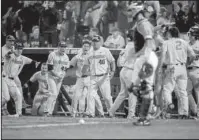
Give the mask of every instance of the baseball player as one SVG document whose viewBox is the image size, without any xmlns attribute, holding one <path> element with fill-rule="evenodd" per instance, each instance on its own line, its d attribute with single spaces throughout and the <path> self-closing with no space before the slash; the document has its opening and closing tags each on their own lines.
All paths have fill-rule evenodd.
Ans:
<svg viewBox="0 0 199 140">
<path fill-rule="evenodd" d="M 99 112 L 101 117 L 103 117 L 104 113 L 101 101 L 99 96 L 97 92 L 98 88 L 100 89 L 103 99 L 104 98 L 107 109 L 108 110 L 110 109 L 112 105 L 112 101 L 110 85 L 110 80 L 113 76 L 115 71 L 115 60 L 112 55 L 109 49 L 102 47 L 101 39 L 100 36 L 96 35 L 92 38 L 93 44 L 93 48 L 92 50 L 85 61 L 84 65 L 82 69 L 82 73 L 86 73 L 89 67 L 90 69 L 90 81 L 91 79 L 90 86 L 90 90 L 88 93 L 87 104 L 87 108 L 86 112 L 89 117 L 94 117 L 95 115 L 95 105 Z"/>
<path fill-rule="evenodd" d="M 38 90 L 34 98 L 32 108 L 32 115 L 44 115 L 44 114 L 47 110 L 46 108 L 49 106 L 46 106 L 47 101 L 48 97 L 49 96 L 53 93 L 50 92 L 52 92 L 51 88 L 48 83 L 50 81 L 48 80 L 53 80 L 53 79 L 49 77 L 48 69 L 48 65 L 46 63 L 42 63 L 41 67 L 41 71 L 36 72 L 28 81 L 28 82 L 25 83 L 23 87 L 26 88 L 30 88 L 33 83 L 37 81 L 38 83 Z"/>
<path fill-rule="evenodd" d="M 82 115 L 84 113 L 85 109 L 85 105 L 86 97 L 88 92 L 90 81 L 90 77 L 87 75 L 81 73 L 84 63 L 85 60 L 88 55 L 91 48 L 91 38 L 88 37 L 83 39 L 83 44 L 82 48 L 78 54 L 72 58 L 71 63 L 70 61 L 70 66 L 75 67 L 77 68 L 76 73 L 77 79 L 75 87 L 75 89 L 72 102 L 73 113 L 73 117 L 75 117 L 77 116 L 76 112 L 77 114 L 78 101 L 79 103 L 79 111 Z"/>
<path fill-rule="evenodd" d="M 195 60 L 190 64 L 188 64 L 188 82 L 187 89 L 189 101 L 190 110 L 193 112 L 193 115 L 199 117 L 199 60 Z M 199 27 L 197 26 L 191 27 L 188 33 L 189 38 L 190 42 L 189 43 L 190 45 L 193 49 L 196 54 L 199 54 Z M 192 92 L 194 88 L 195 98 L 196 96 L 196 101 L 195 103 Z"/>
<path fill-rule="evenodd" d="M 17 117 L 18 117 L 22 115 L 22 98 L 23 98 L 22 94 L 17 86 L 17 85 L 14 79 L 18 76 L 23 68 L 23 67 L 25 64 L 36 63 L 34 64 L 38 66 L 38 62 L 34 61 L 31 59 L 22 55 L 21 56 L 23 49 L 23 42 L 19 40 L 18 39 L 15 43 L 15 47 L 13 52 L 9 51 L 5 56 L 3 69 L 2 76 L 3 85 L 2 86 L 2 99 L 3 97 L 2 103 L 3 105 L 7 103 L 9 101 L 10 97 L 11 96 L 14 100 L 16 108 L 16 114 L 12 116 Z"/>
<path fill-rule="evenodd" d="M 137 6 L 135 5 L 130 5 L 132 6 L 128 7 L 128 15 L 133 17 L 133 18 L 136 22 L 135 26 L 133 27 L 135 31 L 135 37 L 137 33 L 138 34 L 141 34 L 144 38 L 144 46 L 141 51 L 139 51 L 138 55 L 146 54 L 144 55 L 149 56 L 151 50 L 155 50 L 156 48 L 155 43 L 153 38 L 154 34 L 154 28 L 152 24 L 148 21 L 149 20 L 145 18 L 144 13 L 144 6 L 142 5 Z M 141 46 L 142 45 L 137 45 L 139 46 Z M 136 45 L 138 44 L 134 44 Z"/>
<path fill-rule="evenodd" d="M 188 44 L 187 42 L 179 38 L 179 32 L 177 28 L 178 27 L 169 27 L 166 33 L 166 34 L 169 39 L 164 42 L 163 44 L 161 57 L 160 61 L 160 65 L 158 70 L 160 75 L 164 69 L 165 73 L 165 78 L 163 80 L 163 88 L 162 92 L 165 109 L 170 109 L 174 108 L 174 106 L 172 102 L 172 93 L 174 89 L 178 99 L 178 113 L 180 118 L 187 118 L 188 116 L 188 97 L 186 89 L 187 87 L 187 72 L 186 67 L 187 57 L 189 56 L 192 62 L 195 58 L 195 54 L 194 52 Z"/>
<path fill-rule="evenodd" d="M 137 97 L 133 94 L 130 94 L 128 91 L 128 86 L 129 88 L 132 82 L 132 78 L 135 78 L 136 76 L 135 72 L 134 71 L 134 63 L 136 54 L 133 41 L 133 37 L 132 34 L 128 34 L 128 39 L 129 37 L 131 42 L 127 44 L 126 48 L 123 53 L 121 57 L 120 64 L 123 67 L 120 72 L 120 78 L 121 88 L 119 93 L 114 103 L 109 112 L 109 116 L 112 117 L 113 117 L 115 112 L 119 107 L 124 100 L 128 97 L 128 101 L 129 107 L 127 119 L 128 117 L 128 119 L 136 117 L 135 116 L 135 110 L 137 101 Z"/>
<path fill-rule="evenodd" d="M 1 61 L 3 62 L 1 62 L 2 64 L 1 63 L 2 68 L 2 72 L 3 70 L 4 60 L 7 53 L 9 52 L 13 52 L 14 47 L 14 43 L 15 39 L 12 35 L 8 35 L 6 38 L 6 44 L 3 46 L 1 52 L 2 50 L 1 59 L 2 57 Z M 2 105 L 2 112 L 4 115 L 8 115 L 9 113 L 7 109 L 7 104 L 4 104 L 4 106 Z M 5 84 L 3 80 L 2 81 L 2 86 L 5 86 L 6 82 Z M 5 101 L 3 101 L 4 100 L 6 99 L 3 98 L 2 97 L 2 103 L 5 103 Z M 6 97 L 7 102 L 9 100 L 9 96 L 7 99 Z"/>
<path fill-rule="evenodd" d="M 52 116 L 52 115 L 56 101 L 58 95 L 60 90 L 63 79 L 65 76 L 65 71 L 68 67 L 69 69 L 69 59 L 66 53 L 65 54 L 66 43 L 62 41 L 61 41 L 58 46 L 58 50 L 56 50 L 50 53 L 48 57 L 47 63 L 49 68 L 50 74 L 53 76 L 54 80 L 50 82 L 49 83 L 49 84 L 52 88 L 52 95 L 47 99 L 51 101 L 48 101 L 49 105 L 46 106 L 50 106 L 47 114 L 45 115 L 48 116 Z"/>
</svg>

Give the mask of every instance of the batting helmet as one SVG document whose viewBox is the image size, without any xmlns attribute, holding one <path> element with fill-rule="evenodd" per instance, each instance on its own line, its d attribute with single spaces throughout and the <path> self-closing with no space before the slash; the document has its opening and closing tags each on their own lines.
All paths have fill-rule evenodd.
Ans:
<svg viewBox="0 0 199 140">
<path fill-rule="evenodd" d="M 188 34 L 189 34 L 198 38 L 199 38 L 199 27 L 198 26 L 194 26 L 190 28 L 188 32 Z"/>
<path fill-rule="evenodd" d="M 144 79 L 149 77 L 153 74 L 153 70 L 154 70 L 152 65 L 146 62 L 142 65 L 142 67 L 139 73 L 139 77 L 142 79 Z"/>
</svg>

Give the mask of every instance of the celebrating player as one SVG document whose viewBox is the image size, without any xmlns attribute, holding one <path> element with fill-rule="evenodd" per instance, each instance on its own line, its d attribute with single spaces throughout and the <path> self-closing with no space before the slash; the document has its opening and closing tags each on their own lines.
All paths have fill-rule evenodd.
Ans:
<svg viewBox="0 0 199 140">
<path fill-rule="evenodd" d="M 99 37 L 101 36 L 95 35 L 92 40 L 93 42 L 93 49 L 89 54 L 86 60 L 85 61 L 84 67 L 82 69 L 82 73 L 86 73 L 86 72 L 90 67 L 91 83 L 90 92 L 88 92 L 87 105 L 87 109 L 86 111 L 88 116 L 90 117 L 94 117 L 95 115 L 95 104 L 99 112 L 102 117 L 104 116 L 104 113 L 101 101 L 99 96 L 97 92 L 98 88 L 100 89 L 102 95 L 105 100 L 106 106 L 108 110 L 111 108 L 112 104 L 113 101 L 112 101 L 110 85 L 110 78 L 111 80 L 113 76 L 115 71 L 115 61 L 110 51 L 106 48 L 102 47 L 101 38 Z"/>
<path fill-rule="evenodd" d="M 10 97 L 10 96 L 14 99 L 16 110 L 16 114 L 11 116 L 18 117 L 22 115 L 22 98 L 23 98 L 22 94 L 17 86 L 17 83 L 15 82 L 15 78 L 18 78 L 18 76 L 23 68 L 24 65 L 27 64 L 35 63 L 36 66 L 38 66 L 39 62 L 34 61 L 31 59 L 22 55 L 21 56 L 23 49 L 23 42 L 19 40 L 18 39 L 15 43 L 14 52 L 10 51 L 5 55 L 5 59 L 3 69 L 2 76 L 3 76 L 2 80 L 4 83 L 2 86 L 2 95 L 3 101 L 2 99 L 2 104 L 6 104 L 9 101 Z"/>
<path fill-rule="evenodd" d="M 46 106 L 48 97 L 52 94 L 52 90 L 48 83 L 49 83 L 49 80 L 53 80 L 53 79 L 49 77 L 48 69 L 48 65 L 46 63 L 42 63 L 41 67 L 41 71 L 36 72 L 30 79 L 29 81 L 24 84 L 24 88 L 30 88 L 33 83 L 37 81 L 38 81 L 38 87 L 39 87 L 37 92 L 34 98 L 32 108 L 32 115 L 44 115 L 45 111 L 46 113 L 48 109 L 48 106 Z"/>
<path fill-rule="evenodd" d="M 6 55 L 7 55 L 8 52 L 13 52 L 14 48 L 14 44 L 15 38 L 13 36 L 9 35 L 6 37 L 6 43 L 2 48 L 2 61 L 1 59 L 2 63 L 1 61 L 2 65 L 1 63 L 2 68 L 2 72 L 3 70 L 4 60 Z M 7 109 L 7 104 L 3 104 L 5 105 L 2 105 L 2 111 L 3 115 L 8 115 L 9 113 Z M 5 100 L 7 100 L 8 102 L 9 98 L 10 97 L 6 98 L 8 97 L 4 97 L 3 99 L 2 97 L 2 103 L 5 103 L 4 99 Z M 4 80 L 2 80 L 2 87 L 4 86 L 5 88 L 5 84 L 6 84 Z"/>
<path fill-rule="evenodd" d="M 189 64 L 188 65 L 188 84 L 187 89 L 189 101 L 189 105 L 192 112 L 194 116 L 195 116 L 199 117 L 199 60 L 196 60 Z M 197 26 L 191 27 L 188 33 L 189 38 L 190 42 L 189 43 L 190 45 L 193 49 L 195 53 L 199 55 L 199 27 Z M 194 88 L 195 98 L 196 96 L 196 101 L 195 103 L 192 92 Z"/>
<path fill-rule="evenodd" d="M 85 109 L 85 103 L 88 91 L 89 91 L 90 78 L 91 77 L 87 75 L 82 73 L 82 70 L 84 63 L 85 60 L 88 55 L 91 48 L 91 38 L 89 37 L 85 37 L 83 40 L 83 44 L 82 48 L 78 54 L 72 58 L 70 65 L 70 66 L 75 67 L 77 67 L 76 73 L 77 79 L 75 87 L 75 89 L 72 102 L 73 113 L 73 117 L 77 116 L 77 111 L 78 103 L 79 101 L 79 111 L 81 114 L 84 113 Z"/>
<path fill-rule="evenodd" d="M 195 58 L 195 54 L 191 47 L 189 46 L 187 42 L 179 38 L 179 32 L 177 28 L 175 27 L 169 27 L 166 33 L 168 40 L 163 43 L 161 59 L 160 58 L 159 73 L 160 75 L 164 70 L 165 72 L 165 77 L 163 80 L 163 88 L 162 93 L 164 102 L 165 110 L 174 108 L 174 106 L 172 102 L 172 95 L 171 95 L 174 89 L 177 96 L 178 102 L 178 113 L 181 119 L 182 118 L 187 118 L 188 116 L 188 97 L 186 89 L 187 87 L 187 72 L 186 67 L 187 57 L 189 56 L 192 62 Z"/>
<path fill-rule="evenodd" d="M 120 73 L 120 78 L 121 88 L 115 101 L 109 112 L 109 117 L 113 117 L 115 112 L 119 107 L 123 101 L 124 101 L 127 96 L 128 98 L 128 106 L 129 108 L 128 113 L 128 117 L 126 118 L 134 118 L 135 116 L 135 110 L 137 101 L 137 97 L 133 94 L 130 94 L 128 91 L 128 86 L 129 88 L 132 82 L 132 78 L 136 78 L 138 74 L 136 75 L 135 71 L 134 70 L 134 62 L 136 58 L 136 51 L 138 50 L 135 50 L 134 43 L 131 42 L 131 43 L 127 45 L 123 55 L 123 63 L 122 67 L 123 67 Z M 128 36 L 129 37 L 132 42 L 133 40 L 133 38 L 132 33 L 129 33 Z"/>
<path fill-rule="evenodd" d="M 52 88 L 52 94 L 49 98 L 50 101 L 47 102 L 50 104 L 46 105 L 50 107 L 47 109 L 49 109 L 47 114 L 45 115 L 48 116 L 52 116 L 52 115 L 56 101 L 58 95 L 60 90 L 63 79 L 65 76 L 65 71 L 68 67 L 69 69 L 69 59 L 66 53 L 65 54 L 66 43 L 62 41 L 61 41 L 58 46 L 58 50 L 56 50 L 50 53 L 48 57 L 47 63 L 49 68 L 50 74 L 53 76 L 54 80 L 49 83 Z"/>
</svg>

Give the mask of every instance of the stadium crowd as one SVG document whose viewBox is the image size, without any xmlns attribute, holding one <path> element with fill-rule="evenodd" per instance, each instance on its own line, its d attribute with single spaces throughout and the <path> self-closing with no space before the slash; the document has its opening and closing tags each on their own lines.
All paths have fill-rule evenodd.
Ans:
<svg viewBox="0 0 199 140">
<path fill-rule="evenodd" d="M 154 95 L 155 104 L 149 98 L 142 95 L 141 117 L 136 124 L 137 125 L 146 125 L 150 124 L 150 119 L 161 116 L 165 117 L 174 107 L 169 95 L 174 89 L 178 100 L 178 110 L 179 118 L 186 119 L 192 117 L 199 118 L 198 83 L 198 71 L 199 65 L 198 58 L 199 16 L 197 10 L 198 3 L 195 1 L 174 1 L 170 2 L 150 1 L 73 1 L 62 2 L 46 1 L 16 1 L 14 6 L 6 5 L 2 15 L 2 36 L 6 42 L 2 49 L 4 53 L 2 57 L 4 63 L 2 76 L 8 80 L 3 80 L 3 86 L 12 86 L 7 83 L 14 83 L 19 88 L 7 90 L 2 91 L 6 93 L 9 92 L 14 99 L 16 108 L 15 118 L 21 116 L 22 102 L 25 102 L 20 93 L 22 93 L 22 86 L 19 81 L 18 75 L 21 71 L 24 65 L 34 63 L 37 68 L 39 62 L 21 55 L 23 47 L 30 47 L 34 48 L 45 47 L 59 48 L 49 54 L 47 62 L 41 64 L 41 70 L 33 75 L 28 82 L 23 85 L 23 89 L 29 88 L 35 80 L 39 82 L 39 88 L 37 93 L 33 102 L 32 114 L 37 115 L 52 116 L 57 97 L 58 96 L 65 73 L 76 70 L 77 77 L 76 88 L 71 104 L 72 108 L 71 115 L 75 117 L 83 115 L 85 117 L 95 117 L 95 106 L 99 113 L 99 117 L 104 117 L 103 107 L 97 92 L 98 88 L 99 89 L 105 102 L 109 118 L 113 116 L 118 107 L 127 95 L 121 90 L 114 103 L 110 94 L 110 81 L 114 74 L 116 68 L 115 61 L 109 49 L 123 49 L 120 53 L 116 66 L 124 68 L 120 74 L 120 82 L 125 81 L 126 75 L 125 68 L 130 69 L 129 57 L 130 47 L 135 46 L 134 57 L 146 56 L 150 58 L 145 65 L 145 62 L 140 70 L 149 72 L 153 71 L 149 79 L 144 81 L 149 83 L 141 82 L 141 92 L 144 84 L 148 85 L 144 89 L 148 89 L 147 93 L 151 94 L 153 85 L 155 96 Z M 140 117 L 139 115 L 135 115 L 135 102 L 138 102 L 135 94 L 129 94 L 129 103 L 128 118 Z M 65 47 L 70 48 L 74 47 L 81 48 L 76 56 L 70 60 L 65 53 Z M 8 66 L 13 64 L 8 62 L 13 58 L 13 61 L 23 65 L 19 67 L 19 72 L 13 71 L 17 78 L 12 76 L 12 69 Z M 171 50 L 165 48 L 177 43 L 179 51 L 184 47 L 188 47 L 185 52 L 177 54 Z M 174 64 L 174 69 L 181 74 L 168 75 L 167 70 L 172 73 L 169 64 L 164 64 L 176 60 L 181 62 Z M 142 48 L 147 46 L 152 48 L 152 54 L 142 54 Z M 4 111 L 6 110 L 6 104 L 11 97 L 5 97 L 2 104 Z M 125 92 L 137 92 L 132 84 Z M 139 64 L 133 62 L 133 69 L 139 68 L 142 62 L 138 59 Z M 146 80 L 145 74 L 136 74 Z M 99 58 L 99 65 L 92 58 Z M 172 59 L 166 60 L 164 57 L 168 55 Z M 38 104 L 42 105 L 45 101 L 43 108 L 38 108 Z M 10 51 L 5 47 L 14 46 Z M 183 73 L 177 66 L 183 67 Z M 157 56 L 152 56 L 155 51 Z M 162 100 L 163 96 L 166 101 L 166 103 Z M 140 45 L 140 49 L 135 47 Z M 43 98 L 43 93 L 47 94 Z M 149 69 L 143 68 L 144 65 Z M 148 26 L 142 26 L 143 23 Z M 178 39 L 176 42 L 173 38 Z M 153 62 L 149 61 L 154 58 Z M 153 115 L 151 114 L 154 107 Z M 46 78 L 45 76 L 54 78 Z M 188 112 L 187 106 L 190 108 Z M 139 6 L 142 6 L 141 11 Z M 156 62 L 157 57 L 157 64 L 153 64 Z M 88 92 L 86 97 L 85 92 Z M 96 53 L 89 53 L 91 51 Z M 8 73 L 10 69 L 11 73 Z"/>
<path fill-rule="evenodd" d="M 16 1 L 8 0 L 2 2 L 3 7 L 2 8 L 2 37 L 4 42 L 6 35 L 12 35 L 17 38 L 23 38 L 26 44 L 25 47 L 57 47 L 58 42 L 62 40 L 66 41 L 69 47 L 80 47 L 81 45 L 77 43 L 80 35 L 88 32 L 88 29 L 93 28 L 98 34 L 102 36 L 106 46 L 110 48 L 124 48 L 127 42 L 126 37 L 126 32 L 134 26 L 133 18 L 128 16 L 128 7 L 132 6 L 134 1 L 65 1 Z M 147 2 L 146 0 L 145 4 L 147 8 L 148 12 L 146 15 L 154 26 L 167 22 L 176 22 L 176 25 L 179 29 L 181 36 L 187 39 L 186 33 L 190 27 L 199 22 L 199 18 L 196 10 L 197 6 L 195 1 L 171 1 L 167 2 L 165 1 Z M 144 1 L 136 1 L 141 3 Z"/>
</svg>

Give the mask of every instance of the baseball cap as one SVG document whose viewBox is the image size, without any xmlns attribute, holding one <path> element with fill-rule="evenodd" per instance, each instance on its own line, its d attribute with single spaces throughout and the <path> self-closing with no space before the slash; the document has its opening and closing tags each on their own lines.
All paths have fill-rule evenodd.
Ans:
<svg viewBox="0 0 199 140">
<path fill-rule="evenodd" d="M 61 47 L 67 47 L 67 45 L 65 41 L 61 41 L 61 43 L 60 41 L 58 46 Z"/>
<path fill-rule="evenodd" d="M 98 35 L 94 35 L 92 39 L 93 42 L 99 42 L 101 39 L 102 38 Z"/>
<path fill-rule="evenodd" d="M 15 43 L 15 48 L 18 49 L 23 49 L 24 48 L 23 41 L 21 40 L 16 40 Z"/>
<path fill-rule="evenodd" d="M 9 34 L 6 38 L 6 40 L 9 40 L 14 41 L 15 40 L 14 36 L 10 35 Z"/>
</svg>

